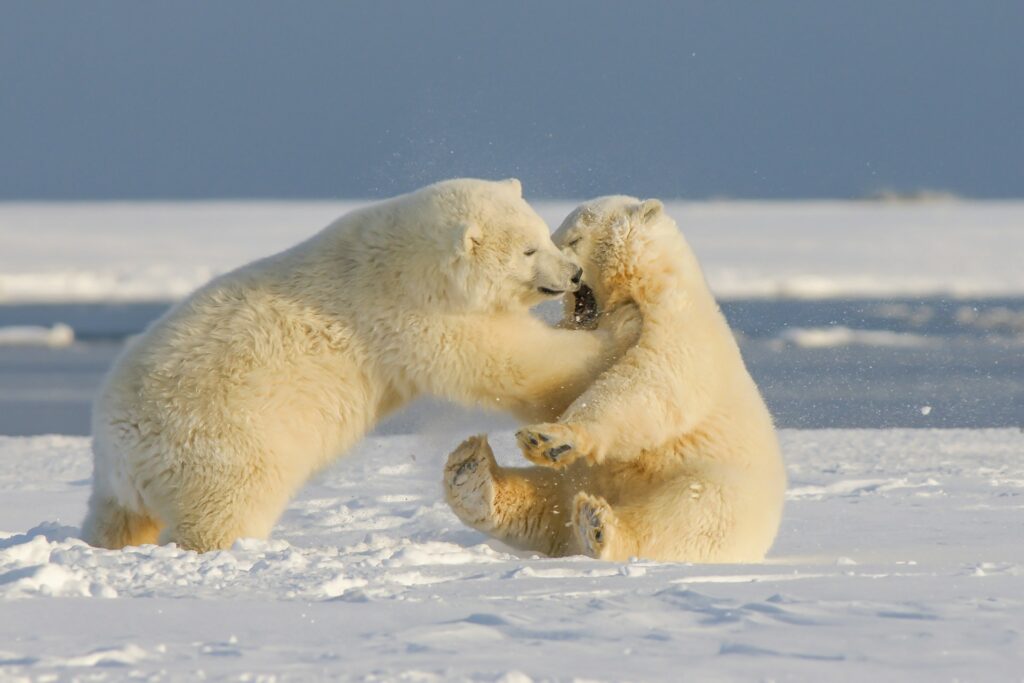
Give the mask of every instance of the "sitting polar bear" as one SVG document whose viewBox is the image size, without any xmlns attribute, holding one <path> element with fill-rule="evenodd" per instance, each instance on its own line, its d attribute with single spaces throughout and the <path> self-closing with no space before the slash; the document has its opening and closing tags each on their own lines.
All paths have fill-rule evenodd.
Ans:
<svg viewBox="0 0 1024 683">
<path fill-rule="evenodd" d="M 450 455 L 445 474 L 446 499 L 462 521 L 515 547 L 559 556 L 583 553 L 600 559 L 621 561 L 633 556 L 657 560 L 696 562 L 752 562 L 764 559 L 780 524 L 786 477 L 771 417 L 745 365 L 728 326 L 706 284 L 696 258 L 659 201 L 615 196 L 590 201 L 568 217 L 555 235 L 556 242 L 575 253 L 583 265 L 586 283 L 567 310 L 569 323 L 585 324 L 631 300 L 639 307 L 642 318 L 640 339 L 554 422 L 522 429 L 516 436 L 525 456 L 540 467 L 504 468 L 497 465 L 485 436 L 470 438 Z"/>
<path fill-rule="evenodd" d="M 463 179 L 444 182 L 350 213 L 298 246 L 215 279 L 167 313 L 127 348 L 113 366 L 95 403 L 93 419 L 94 480 L 83 536 L 91 544 L 107 547 L 170 541 L 198 551 L 229 547 L 238 537 L 266 537 L 289 499 L 310 475 L 357 442 L 383 416 L 425 392 L 468 404 L 508 409 L 525 420 L 554 419 L 635 336 L 635 323 L 625 322 L 619 335 L 552 328 L 530 316 L 527 308 L 578 286 L 581 269 L 554 246 L 548 227 L 522 198 L 519 182 Z"/>
</svg>

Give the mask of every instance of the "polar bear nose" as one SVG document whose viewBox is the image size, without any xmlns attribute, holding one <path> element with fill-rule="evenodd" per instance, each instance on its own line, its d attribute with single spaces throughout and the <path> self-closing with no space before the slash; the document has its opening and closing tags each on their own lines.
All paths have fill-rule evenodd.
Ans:
<svg viewBox="0 0 1024 683">
<path fill-rule="evenodd" d="M 576 273 L 572 276 L 571 281 L 573 285 L 579 285 L 581 281 L 583 273 L 583 269 L 581 267 L 577 267 Z"/>
</svg>

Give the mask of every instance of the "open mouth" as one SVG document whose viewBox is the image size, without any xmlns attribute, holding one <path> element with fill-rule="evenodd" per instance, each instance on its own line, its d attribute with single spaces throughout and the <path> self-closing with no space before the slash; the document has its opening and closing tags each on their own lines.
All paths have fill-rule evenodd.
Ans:
<svg viewBox="0 0 1024 683">
<path fill-rule="evenodd" d="M 582 327 L 590 327 L 594 325 L 599 314 L 596 298 L 592 289 L 585 284 L 581 284 L 579 289 L 574 294 L 574 300 L 573 321 L 575 325 Z"/>
<path fill-rule="evenodd" d="M 563 294 L 565 290 L 558 290 L 546 287 L 538 287 L 538 291 L 539 291 L 543 294 L 550 296 L 558 296 Z"/>
</svg>

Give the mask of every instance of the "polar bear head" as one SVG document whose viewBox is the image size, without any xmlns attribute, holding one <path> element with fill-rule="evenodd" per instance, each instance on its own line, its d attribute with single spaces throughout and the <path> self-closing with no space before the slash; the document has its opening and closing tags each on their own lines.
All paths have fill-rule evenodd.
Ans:
<svg viewBox="0 0 1024 683">
<path fill-rule="evenodd" d="M 417 305 L 467 311 L 496 311 L 521 310 L 578 289 L 583 270 L 553 243 L 549 228 L 523 198 L 521 184 L 516 178 L 497 182 L 472 179 L 456 179 L 437 183 L 406 196 L 400 219 L 392 222 L 400 229 L 407 254 L 403 259 L 403 277 L 409 285 L 410 295 L 418 299 Z M 390 248 L 396 248 L 396 240 L 390 240 Z M 444 283 L 441 289 L 430 283 Z"/>
<path fill-rule="evenodd" d="M 594 199 L 579 206 L 566 218 L 554 235 L 554 242 L 583 267 L 583 285 L 573 295 L 565 297 L 566 322 L 576 326 L 589 327 L 596 325 L 598 314 L 629 300 L 643 299 L 649 301 L 661 291 L 692 292 L 706 287 L 697 261 L 675 223 L 665 211 L 662 202 L 656 199 L 640 200 L 630 196 L 615 195 Z"/>
</svg>

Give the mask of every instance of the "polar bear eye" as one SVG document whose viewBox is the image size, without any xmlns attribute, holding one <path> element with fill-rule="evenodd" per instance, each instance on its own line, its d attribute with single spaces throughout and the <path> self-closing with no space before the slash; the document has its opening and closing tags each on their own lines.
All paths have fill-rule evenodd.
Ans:
<svg viewBox="0 0 1024 683">
<path fill-rule="evenodd" d="M 525 256 L 530 256 L 534 255 L 537 251 L 537 249 L 535 248 L 530 248 L 523 252 Z"/>
</svg>

